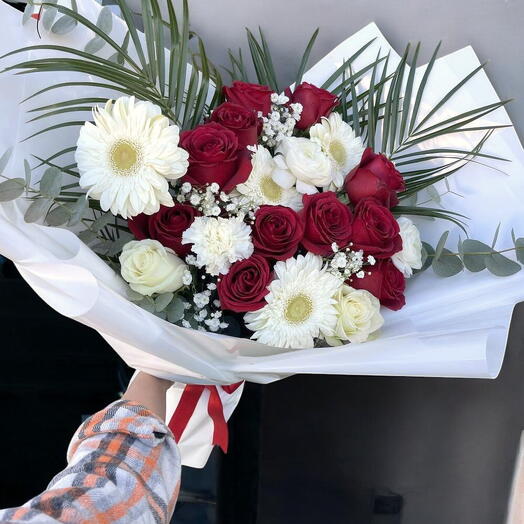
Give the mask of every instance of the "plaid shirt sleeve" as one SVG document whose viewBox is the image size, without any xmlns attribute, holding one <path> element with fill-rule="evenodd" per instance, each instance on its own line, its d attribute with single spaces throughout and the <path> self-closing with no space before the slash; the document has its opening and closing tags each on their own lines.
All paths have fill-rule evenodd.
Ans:
<svg viewBox="0 0 524 524">
<path fill-rule="evenodd" d="M 53 478 L 46 491 L 18 508 L 0 510 L 0 522 L 61 523 L 91 523 L 96 522 L 117 523 L 140 522 L 168 523 L 172 515 L 178 494 L 181 468 L 178 449 L 171 432 L 161 420 L 144 407 L 135 402 L 117 401 L 91 417 L 82 424 L 73 437 L 68 450 L 68 467 Z"/>
</svg>

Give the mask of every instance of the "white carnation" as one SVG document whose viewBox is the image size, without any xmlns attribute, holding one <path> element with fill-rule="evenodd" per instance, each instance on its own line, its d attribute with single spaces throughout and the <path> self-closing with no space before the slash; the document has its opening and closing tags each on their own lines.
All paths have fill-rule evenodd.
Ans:
<svg viewBox="0 0 524 524">
<path fill-rule="evenodd" d="M 406 278 L 412 277 L 413 269 L 420 269 L 422 266 L 422 244 L 419 230 L 409 218 L 401 217 L 397 219 L 400 229 L 400 235 L 402 239 L 402 251 L 395 253 L 392 257 L 392 261 L 396 268 L 403 273 Z"/>
<path fill-rule="evenodd" d="M 321 149 L 319 144 L 303 137 L 286 137 L 280 143 L 276 151 L 278 155 L 274 158 L 277 166 L 273 173 L 273 180 L 283 188 L 288 189 L 296 185 L 296 189 L 299 193 L 312 194 L 317 193 L 317 187 L 329 186 L 332 181 L 332 172 L 330 159 Z"/>
<path fill-rule="evenodd" d="M 250 257 L 254 249 L 251 239 L 251 228 L 239 217 L 231 218 L 197 217 L 189 228 L 182 235 L 182 244 L 193 244 L 192 250 L 196 255 L 196 265 L 200 268 L 205 267 L 207 272 L 212 275 L 227 274 L 232 263 Z"/>
<path fill-rule="evenodd" d="M 184 275 L 187 268 L 186 264 L 169 249 L 164 247 L 161 243 L 155 240 L 146 239 L 139 241 L 132 241 L 125 244 L 119 259 L 121 266 L 121 275 L 129 284 L 132 290 L 143 295 L 150 296 L 155 293 L 162 293 L 173 292 L 182 287 Z"/>
<path fill-rule="evenodd" d="M 330 345 L 340 345 L 342 341 L 349 341 L 353 343 L 359 343 L 364 342 L 369 338 L 370 334 L 379 329 L 383 325 L 384 320 L 380 313 L 380 303 L 378 299 L 366 290 L 357 290 L 349 286 L 344 284 L 340 288 L 334 297 L 336 301 L 335 308 L 337 312 L 337 323 L 335 329 L 335 333 L 333 337 L 328 337 L 327 340 Z"/>
</svg>

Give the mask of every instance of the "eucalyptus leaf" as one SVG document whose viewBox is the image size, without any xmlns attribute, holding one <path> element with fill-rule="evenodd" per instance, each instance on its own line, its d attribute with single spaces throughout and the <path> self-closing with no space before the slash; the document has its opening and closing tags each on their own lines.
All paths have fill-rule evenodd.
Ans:
<svg viewBox="0 0 524 524">
<path fill-rule="evenodd" d="M 463 264 L 460 258 L 449 250 L 444 247 L 441 252 L 441 256 L 438 258 L 434 258 L 432 265 L 433 270 L 438 276 L 445 277 L 449 277 L 455 275 L 463 270 Z"/>
<path fill-rule="evenodd" d="M 31 184 L 32 175 L 32 171 L 29 162 L 25 159 L 24 158 L 24 163 L 25 179 L 26 187 L 29 188 Z"/>
<path fill-rule="evenodd" d="M 139 302 L 143 299 L 143 295 L 133 290 L 130 287 L 126 289 L 126 293 L 129 300 L 133 302 Z"/>
<path fill-rule="evenodd" d="M 65 204 L 59 204 L 49 212 L 46 217 L 46 223 L 50 226 L 55 227 L 63 225 L 68 221 L 71 215 L 71 209 Z"/>
<path fill-rule="evenodd" d="M 13 150 L 12 146 L 4 152 L 0 158 L 0 173 L 3 173 L 4 169 L 5 169 L 11 157 Z"/>
<path fill-rule="evenodd" d="M 73 226 L 78 224 L 81 220 L 83 218 L 84 214 L 88 208 L 88 201 L 85 195 L 81 195 L 72 205 L 71 208 L 71 215 L 68 224 L 69 226 Z"/>
<path fill-rule="evenodd" d="M 86 244 L 89 244 L 98 239 L 97 234 L 90 230 L 85 230 L 78 233 L 78 238 L 79 236 L 80 240 Z"/>
<path fill-rule="evenodd" d="M 104 6 L 100 12 L 96 23 L 97 27 L 102 31 L 107 34 L 111 33 L 113 24 L 113 17 L 112 12 L 109 6 Z"/>
<path fill-rule="evenodd" d="M 497 242 L 501 225 L 500 221 L 496 229 L 493 240 L 492 241 L 492 248 L 494 248 Z"/>
<path fill-rule="evenodd" d="M 183 301 L 179 296 L 175 296 L 169 305 L 166 310 L 167 314 L 167 320 L 172 323 L 175 323 L 183 319 L 185 310 Z"/>
<path fill-rule="evenodd" d="M 156 312 L 160 312 L 164 310 L 171 302 L 174 296 L 175 295 L 171 292 L 169 293 L 163 293 L 156 297 L 155 302 L 155 310 Z"/>
<path fill-rule="evenodd" d="M 30 20 L 31 16 L 34 12 L 34 6 L 30 4 L 32 3 L 27 3 L 27 4 L 24 9 L 22 20 L 22 25 L 24 25 Z"/>
<path fill-rule="evenodd" d="M 77 25 L 77 21 L 70 17 L 63 14 L 59 19 L 55 21 L 51 28 L 51 32 L 60 35 L 64 35 L 72 31 Z"/>
<path fill-rule="evenodd" d="M 25 180 L 21 178 L 16 178 L 10 179 L 0 183 L 0 202 L 10 201 L 15 199 L 19 197 L 23 194 L 25 187 Z"/>
<path fill-rule="evenodd" d="M 485 257 L 485 263 L 488 270 L 493 274 L 497 276 L 509 276 L 514 274 L 521 270 L 521 266 L 516 262 L 504 256 L 499 253 L 494 253 Z"/>
<path fill-rule="evenodd" d="M 54 7 L 45 6 L 43 12 L 41 19 L 42 26 L 47 30 L 51 30 L 50 29 L 56 17 L 58 10 Z M 47 0 L 47 3 L 56 4 L 58 0 Z"/>
<path fill-rule="evenodd" d="M 90 40 L 88 42 L 85 46 L 84 49 L 85 52 L 90 54 L 94 54 L 100 51 L 104 46 L 106 42 L 100 37 L 99 36 L 95 36 Z"/>
<path fill-rule="evenodd" d="M 40 191 L 42 195 L 51 199 L 55 198 L 60 195 L 62 184 L 62 174 L 59 169 L 54 167 L 49 167 L 44 173 L 40 182 Z"/>
<path fill-rule="evenodd" d="M 524 264 L 524 238 L 522 237 L 515 239 L 516 258 L 520 263 Z"/>
<path fill-rule="evenodd" d="M 154 302 L 150 297 L 144 296 L 140 302 L 137 302 L 137 306 L 138 305 L 142 308 L 150 313 L 154 313 L 155 311 L 155 306 Z"/>
<path fill-rule="evenodd" d="M 25 213 L 24 218 L 26 222 L 31 223 L 36 221 L 45 216 L 48 210 L 52 203 L 52 201 L 47 198 L 39 198 L 34 200 L 28 208 Z"/>
<path fill-rule="evenodd" d="M 415 270 L 415 273 L 423 272 L 429 268 L 432 264 L 433 258 L 435 251 L 433 247 L 429 243 L 422 241 L 422 262 L 423 260 L 422 266 L 420 270 Z"/>
<path fill-rule="evenodd" d="M 449 231 L 445 231 L 441 236 L 438 242 L 435 250 L 434 261 L 439 259 L 442 253 L 449 234 Z"/>
<path fill-rule="evenodd" d="M 461 245 L 462 256 L 465 267 L 472 272 L 478 272 L 484 270 L 486 267 L 485 259 L 486 253 L 491 253 L 493 248 L 479 241 L 471 239 L 465 239 Z"/>
</svg>

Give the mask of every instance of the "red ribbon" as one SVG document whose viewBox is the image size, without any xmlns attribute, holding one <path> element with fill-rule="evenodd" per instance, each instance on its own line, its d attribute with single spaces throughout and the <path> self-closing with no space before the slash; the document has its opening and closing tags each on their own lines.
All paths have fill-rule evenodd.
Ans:
<svg viewBox="0 0 524 524">
<path fill-rule="evenodd" d="M 201 396 L 206 389 L 209 390 L 208 413 L 213 422 L 214 428 L 212 444 L 217 445 L 226 453 L 228 448 L 228 427 L 224 415 L 222 402 L 217 387 L 221 387 L 226 393 L 231 394 L 243 383 L 239 382 L 235 384 L 225 386 L 205 385 L 186 385 L 179 402 L 172 416 L 168 425 L 172 432 L 178 444 L 195 410 Z"/>
</svg>

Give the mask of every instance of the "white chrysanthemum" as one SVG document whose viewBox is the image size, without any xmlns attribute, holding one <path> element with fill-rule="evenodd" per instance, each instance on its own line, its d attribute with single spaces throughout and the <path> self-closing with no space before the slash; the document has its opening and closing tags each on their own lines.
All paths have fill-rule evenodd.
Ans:
<svg viewBox="0 0 524 524">
<path fill-rule="evenodd" d="M 196 265 L 201 268 L 205 267 L 207 273 L 212 275 L 227 274 L 232 263 L 250 257 L 254 249 L 251 239 L 251 228 L 239 217 L 231 218 L 197 217 L 186 231 L 182 235 L 182 244 L 193 244 L 192 250 L 196 255 Z"/>
<path fill-rule="evenodd" d="M 246 326 L 255 333 L 251 337 L 267 345 L 288 348 L 308 348 L 314 346 L 315 338 L 332 336 L 337 320 L 334 295 L 342 283 L 338 278 L 327 271 L 320 256 L 308 253 L 304 256 L 299 255 L 284 262 L 277 262 L 274 269 L 276 277 L 269 286 L 269 292 L 264 299 L 268 302 L 261 310 L 245 314 Z"/>
<path fill-rule="evenodd" d="M 331 163 L 329 158 L 321 149 L 319 144 L 303 137 L 285 137 L 280 143 L 276 151 L 278 153 L 274 160 L 277 166 L 273 173 L 273 180 L 282 187 L 288 189 L 295 185 L 298 192 L 305 194 L 313 194 L 317 192 L 317 187 L 326 187 L 332 182 L 331 171 Z"/>
<path fill-rule="evenodd" d="M 399 217 L 397 221 L 399 225 L 402 242 L 402 251 L 395 253 L 392 257 L 392 261 L 396 268 L 403 273 L 406 278 L 412 277 L 413 269 L 421 269 L 422 265 L 422 244 L 419 230 L 409 218 L 403 217 Z"/>
<path fill-rule="evenodd" d="M 93 112 L 94 124 L 87 121 L 81 130 L 76 152 L 76 160 L 81 177 L 79 182 L 82 188 L 87 188 L 90 197 L 100 200 L 100 205 L 103 210 L 109 210 L 115 215 L 119 214 L 124 218 L 132 217 L 141 213 L 152 214 L 158 211 L 161 205 L 172 206 L 173 201 L 169 191 L 168 179 L 178 179 L 186 173 L 188 165 L 188 153 L 179 147 L 179 128 L 175 125 L 169 125 L 169 120 L 161 114 L 160 108 L 150 102 L 144 101 L 135 101 L 135 97 L 121 97 L 114 102 L 109 100 L 104 108 L 96 108 Z"/>
<path fill-rule="evenodd" d="M 311 140 L 319 144 L 323 152 L 327 154 L 331 162 L 333 183 L 337 189 L 341 188 L 344 182 L 345 177 L 354 167 L 360 163 L 364 149 L 361 138 L 356 136 L 351 126 L 347 123 L 343 121 L 340 114 L 334 112 L 329 115 L 329 118 L 322 117 L 321 122 L 314 125 L 310 128 L 309 132 Z"/>
<path fill-rule="evenodd" d="M 280 205 L 293 208 L 295 210 L 300 210 L 302 206 L 302 196 L 293 188 L 284 189 L 273 180 L 272 176 L 276 166 L 273 158 L 268 150 L 262 146 L 257 147 L 251 158 L 252 166 L 252 170 L 246 182 L 238 185 L 236 189 L 246 201 L 256 206 L 267 205 Z"/>
</svg>

